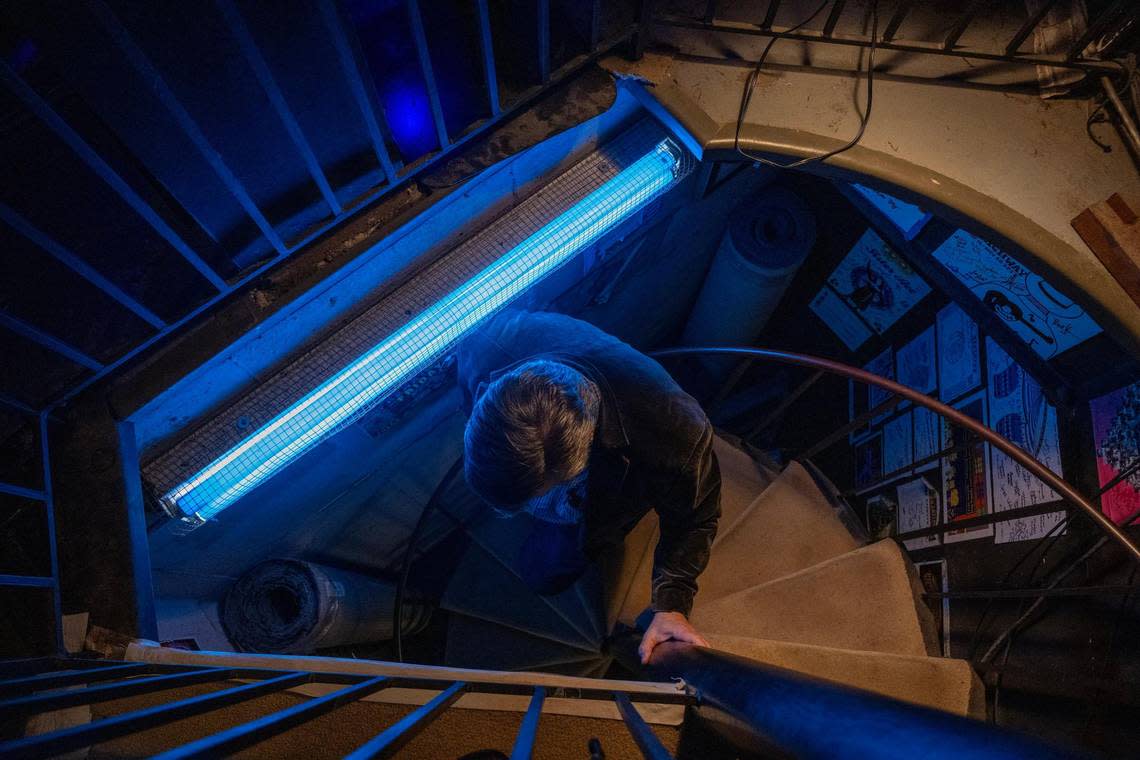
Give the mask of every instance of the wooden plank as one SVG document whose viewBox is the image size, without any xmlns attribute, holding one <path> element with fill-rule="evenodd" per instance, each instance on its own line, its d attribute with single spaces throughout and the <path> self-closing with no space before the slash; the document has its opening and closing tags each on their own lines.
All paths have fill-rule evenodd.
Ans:
<svg viewBox="0 0 1140 760">
<path fill-rule="evenodd" d="M 1137 204 L 1131 203 L 1117 193 L 1106 200 L 1089 207 L 1072 220 L 1071 224 L 1102 264 L 1136 304 L 1140 307 L 1140 217 L 1134 209 Z"/>
</svg>

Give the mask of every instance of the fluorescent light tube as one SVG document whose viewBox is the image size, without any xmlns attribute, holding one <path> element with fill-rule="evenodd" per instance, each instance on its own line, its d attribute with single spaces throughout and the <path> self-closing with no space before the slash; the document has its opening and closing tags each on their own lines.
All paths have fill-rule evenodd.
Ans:
<svg viewBox="0 0 1140 760">
<path fill-rule="evenodd" d="M 425 366 L 433 362 L 467 332 L 592 243 L 670 186 L 680 173 L 682 152 L 671 140 L 663 140 L 655 148 L 569 208 L 454 291 L 420 314 L 189 479 L 160 497 L 167 512 L 195 525 L 211 519 L 340 427 L 353 420 Z"/>
</svg>

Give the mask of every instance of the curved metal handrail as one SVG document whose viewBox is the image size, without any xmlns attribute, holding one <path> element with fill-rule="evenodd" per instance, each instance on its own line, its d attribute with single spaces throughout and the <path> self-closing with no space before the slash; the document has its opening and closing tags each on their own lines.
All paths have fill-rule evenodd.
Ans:
<svg viewBox="0 0 1140 760">
<path fill-rule="evenodd" d="M 1140 562 L 1140 547 L 1130 539 L 1124 531 L 1079 493 L 1067 482 L 1034 457 L 985 425 L 946 404 L 896 382 L 859 368 L 836 361 L 810 355 L 784 351 L 746 347 L 678 347 L 655 351 L 649 354 L 655 358 L 709 355 L 733 355 L 816 369 L 843 376 L 887 390 L 917 405 L 922 406 L 969 430 L 1008 456 L 1054 490 L 1061 498 L 1070 502 L 1083 511 L 1103 531 L 1127 551 L 1135 561 Z"/>
</svg>

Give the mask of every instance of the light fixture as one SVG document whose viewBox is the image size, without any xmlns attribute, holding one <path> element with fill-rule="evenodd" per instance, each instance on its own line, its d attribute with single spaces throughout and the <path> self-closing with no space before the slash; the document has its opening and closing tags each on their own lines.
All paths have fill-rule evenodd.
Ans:
<svg viewBox="0 0 1140 760">
<path fill-rule="evenodd" d="M 195 525 L 209 520 L 342 426 L 354 420 L 421 369 L 437 359 L 462 336 L 667 189 L 681 173 L 683 154 L 677 145 L 668 138 L 563 212 L 445 297 L 421 313 L 184 482 L 160 496 L 161 505 L 170 514 Z"/>
</svg>

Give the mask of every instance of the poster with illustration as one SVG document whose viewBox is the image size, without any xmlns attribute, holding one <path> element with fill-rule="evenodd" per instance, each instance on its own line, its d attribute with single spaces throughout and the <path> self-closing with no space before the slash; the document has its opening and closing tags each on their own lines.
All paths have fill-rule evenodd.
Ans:
<svg viewBox="0 0 1140 760">
<path fill-rule="evenodd" d="M 949 587 L 946 560 L 916 563 L 916 567 L 923 590 L 926 594 L 947 594 Z M 950 637 L 949 598 L 944 596 L 923 596 L 934 618 L 939 635 L 940 649 L 944 657 L 950 657 Z"/>
<path fill-rule="evenodd" d="M 1125 473 L 1129 473 L 1115 486 L 1101 496 L 1102 512 L 1120 525 L 1140 508 L 1140 470 L 1130 469 L 1140 461 L 1140 382 L 1092 400 L 1090 404 L 1099 483 L 1102 488 Z"/>
<path fill-rule="evenodd" d="M 810 308 L 820 319 L 844 344 L 849 350 L 854 351 L 864 344 L 873 334 L 867 326 L 830 287 L 824 284 L 819 293 L 810 301 Z"/>
<path fill-rule="evenodd" d="M 988 444 L 970 440 L 966 430 L 952 425 L 943 420 L 943 441 L 945 449 L 952 449 L 941 459 L 943 519 L 948 525 L 989 514 L 992 503 L 988 470 Z M 954 408 L 986 425 L 986 398 L 984 392 L 978 392 L 954 404 Z M 943 538 L 947 543 L 993 536 L 993 525 L 989 524 L 969 529 L 948 531 Z"/>
<path fill-rule="evenodd" d="M 852 183 L 852 188 L 874 206 L 898 228 L 906 240 L 913 240 L 932 217 L 931 213 L 924 211 L 916 205 L 909 203 L 884 192 L 856 183 Z"/>
<path fill-rule="evenodd" d="M 992 426 L 998 433 L 1029 453 L 1063 478 L 1056 409 L 1045 401 L 1040 385 L 1021 368 L 991 337 L 986 340 L 987 385 L 989 414 Z M 993 450 L 991 456 L 991 478 L 994 513 L 1057 500 L 1057 494 L 1001 451 Z M 1048 534 L 1066 515 L 1060 511 L 997 523 L 995 527 L 995 542 L 1002 543 L 1035 539 Z"/>
<path fill-rule="evenodd" d="M 868 229 L 829 277 L 828 284 L 876 333 L 882 334 L 928 294 L 931 289 L 925 282 L 897 252 L 872 230 Z"/>
<path fill-rule="evenodd" d="M 939 524 L 941 505 L 938 485 L 939 481 L 939 469 L 937 464 L 916 472 L 916 478 L 897 485 L 897 498 L 898 508 L 897 525 L 899 534 L 931 527 Z M 939 545 L 940 541 L 939 535 L 904 540 L 906 548 L 912 551 Z"/>
<path fill-rule="evenodd" d="M 912 419 L 912 413 L 908 412 L 886 422 L 882 428 L 883 469 L 885 477 L 891 477 L 900 473 L 910 467 L 914 460 L 913 452 Z"/>
<path fill-rule="evenodd" d="M 933 393 L 937 386 L 935 329 L 933 325 L 896 351 L 896 379 L 903 385 L 927 394 Z"/>
<path fill-rule="evenodd" d="M 933 252 L 933 257 L 957 279 L 969 288 L 982 303 L 1010 326 L 1013 331 L 1042 357 L 1050 358 L 1101 332 L 1099 325 L 1079 306 L 999 248 L 963 230 L 958 230 Z"/>
<path fill-rule="evenodd" d="M 881 478 L 883 472 L 882 467 L 881 433 L 876 433 L 855 446 L 855 485 L 856 489 L 869 487 Z"/>
<path fill-rule="evenodd" d="M 979 386 L 982 380 L 980 345 L 980 334 L 976 324 L 957 304 L 950 304 L 938 312 L 936 319 L 938 358 L 939 396 L 942 401 L 951 401 Z"/>
<path fill-rule="evenodd" d="M 914 458 L 916 462 L 935 456 L 942 450 L 942 444 L 941 419 L 938 414 L 924 407 L 914 407 L 913 416 Z"/>
</svg>

